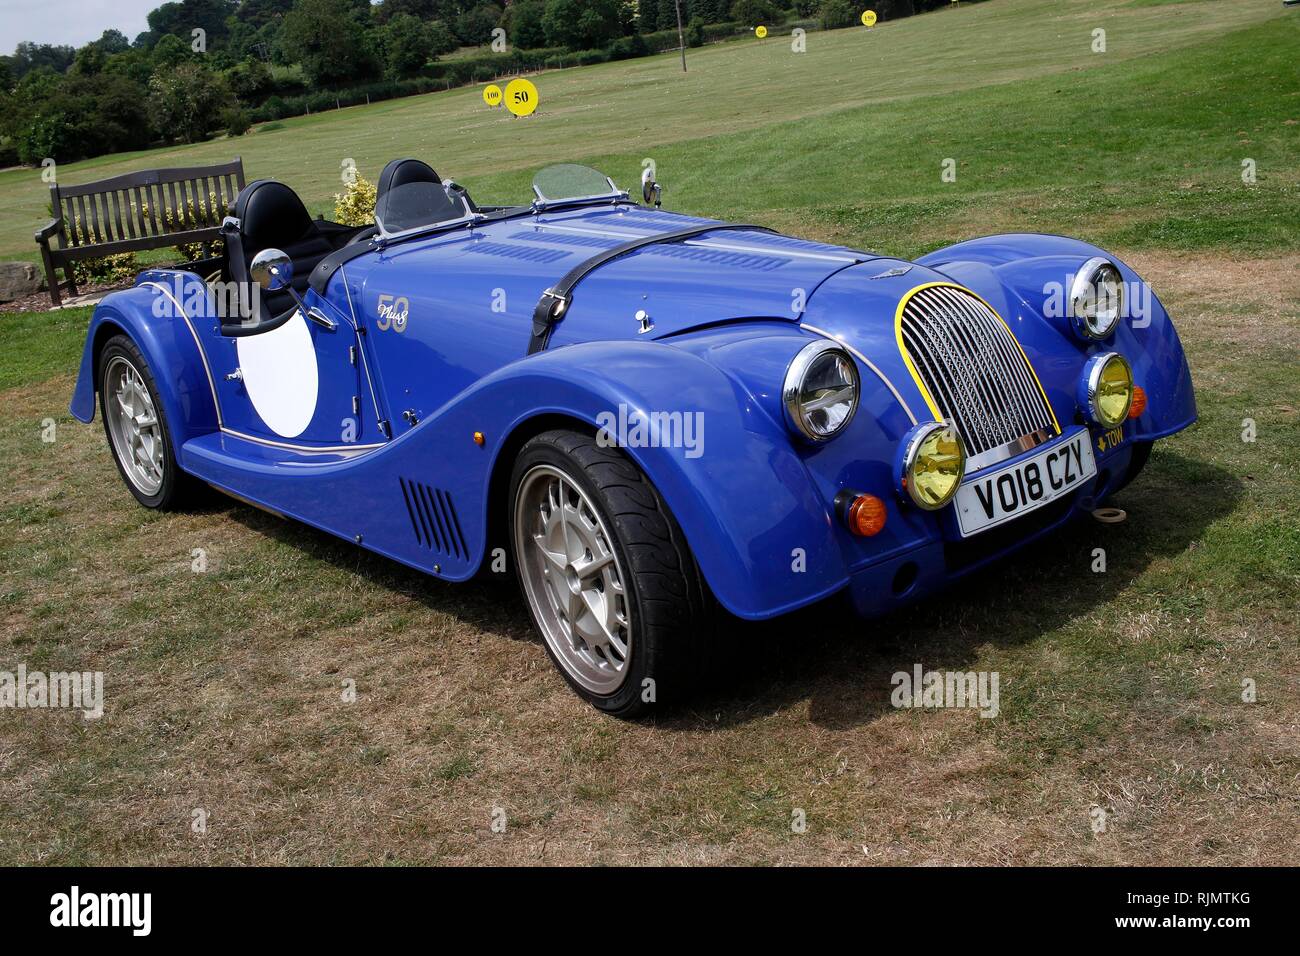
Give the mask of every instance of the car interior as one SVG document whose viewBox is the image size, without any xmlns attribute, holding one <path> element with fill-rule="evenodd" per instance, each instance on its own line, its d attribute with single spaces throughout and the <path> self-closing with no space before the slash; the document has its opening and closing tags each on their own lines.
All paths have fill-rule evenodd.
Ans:
<svg viewBox="0 0 1300 956">
<path fill-rule="evenodd" d="M 358 227 L 313 218 L 293 188 L 277 181 L 266 179 L 250 182 L 236 197 L 233 214 L 239 222 L 238 235 L 226 243 L 222 280 L 249 283 L 252 260 L 265 249 L 279 249 L 291 259 L 293 267 L 292 287 L 301 294 L 307 290 L 311 271 L 327 256 L 343 247 L 369 240 L 377 234 L 378 228 L 374 223 Z M 442 184 L 442 180 L 428 164 L 416 159 L 400 159 L 389 162 L 382 172 L 377 185 L 376 209 L 389 209 L 397 195 L 403 205 L 419 201 L 428 193 L 417 188 L 419 184 Z M 274 328 L 292 315 L 295 301 L 286 289 L 263 294 L 261 312 L 256 322 L 223 322 L 223 332 L 230 335 L 253 334 Z M 390 209 L 393 218 L 420 218 L 421 210 Z"/>
</svg>

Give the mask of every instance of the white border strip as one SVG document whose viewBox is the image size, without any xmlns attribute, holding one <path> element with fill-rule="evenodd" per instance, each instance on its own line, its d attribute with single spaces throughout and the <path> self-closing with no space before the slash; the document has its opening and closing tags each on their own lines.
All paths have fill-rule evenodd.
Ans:
<svg viewBox="0 0 1300 956">
<path fill-rule="evenodd" d="M 889 379 L 864 354 L 841 338 L 817 327 L 802 322 L 800 327 L 838 343 L 874 372 L 877 377 L 886 385 L 908 416 L 913 426 L 918 425 L 918 420 L 900 393 Z"/>
</svg>

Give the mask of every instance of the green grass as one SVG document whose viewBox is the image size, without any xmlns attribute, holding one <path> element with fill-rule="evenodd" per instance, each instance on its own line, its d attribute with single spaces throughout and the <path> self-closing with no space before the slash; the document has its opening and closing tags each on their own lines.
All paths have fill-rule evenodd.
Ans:
<svg viewBox="0 0 1300 956">
<path fill-rule="evenodd" d="M 596 160 L 625 184 L 636 184 L 644 156 L 658 160 L 673 208 L 714 206 L 719 196 L 783 214 L 836 197 L 866 206 L 938 193 L 940 160 L 950 156 L 963 165 L 946 199 L 1037 187 L 1044 173 L 1123 175 L 1118 185 L 1155 180 L 1170 166 L 1187 162 L 1209 182 L 1230 183 L 1239 170 L 1224 142 L 1213 157 L 1201 157 L 1198 132 L 1225 134 L 1227 116 L 1268 117 L 1288 108 L 1295 114 L 1295 72 L 1284 58 L 1256 87 L 1233 75 L 1244 68 L 1258 78 L 1249 44 L 1239 44 L 1225 63 L 1204 64 L 1195 46 L 1252 24 L 1269 23 L 1259 35 L 1272 47 L 1295 48 L 1295 18 L 1268 2 L 1206 2 L 1168 7 L 1133 7 L 1122 0 L 1001 0 L 879 25 L 808 35 L 807 53 L 793 54 L 787 37 L 731 42 L 689 52 L 689 73 L 681 73 L 674 54 L 541 75 L 542 111 L 525 121 L 485 108 L 476 87 L 286 120 L 282 129 L 230 140 L 106 157 L 59 168 L 61 182 L 75 183 L 148 167 L 213 163 L 242 154 L 249 178 L 278 177 L 298 189 L 314 212 L 330 212 L 345 158 L 372 180 L 394 156 L 418 156 L 487 197 L 523 201 L 532 171 L 554 160 Z M 1138 85 L 1124 99 L 1155 126 L 1118 138 L 1096 135 L 1079 120 L 1102 116 L 1088 85 L 1124 90 L 1164 71 L 1149 60 L 1170 51 L 1195 84 L 1176 87 L 1192 100 L 1221 97 L 1225 87 L 1250 92 L 1225 115 L 1205 110 L 1186 136 L 1160 134 L 1183 112 L 1184 103 L 1146 96 Z M 0 258 L 34 257 L 31 232 L 45 220 L 49 193 L 35 169 L 0 172 Z M 1107 53 L 1089 52 L 1094 27 L 1108 30 Z M 745 150 L 746 182 L 735 182 L 737 149 Z M 986 89 L 1013 83 L 1032 97 L 1024 103 L 1016 93 Z M 1062 151 L 1062 136 L 1089 154 L 1082 158 Z M 1021 80 L 1050 76 L 1044 85 L 1026 87 Z M 1262 131 L 1270 144 L 1282 131 Z M 1217 170 L 1219 156 L 1234 162 Z"/>
<path fill-rule="evenodd" d="M 50 313 L 0 314 L 0 330 L 5 352 L 0 368 L 0 392 L 20 385 L 44 380 L 58 374 L 64 374 L 78 366 L 91 311 L 88 307 Z"/>
<path fill-rule="evenodd" d="M 1114 502 L 1129 512 L 1123 525 L 1083 523 L 910 611 L 863 623 L 832 604 L 726 635 L 733 669 L 690 707 L 643 725 L 597 719 L 563 687 L 508 581 L 446 586 L 332 538 L 222 499 L 190 513 L 160 515 L 138 508 L 115 474 L 100 427 L 73 424 L 66 409 L 88 310 L 0 317 L 0 667 L 106 670 L 107 715 L 95 724 L 64 713 L 0 712 L 0 863 L 915 863 L 1294 864 L 1300 717 L 1300 300 L 1296 197 L 1300 84 L 1292 65 L 1298 24 L 1270 4 L 993 2 L 860 31 L 810 37 L 810 50 L 840 51 L 814 66 L 769 41 L 694 52 L 686 79 L 661 58 L 543 77 L 553 111 L 533 124 L 481 113 L 461 92 L 286 123 L 262 142 L 261 162 L 321 202 L 337 156 L 356 155 L 370 174 L 390 156 L 415 152 L 483 194 L 522 194 L 538 162 L 588 156 L 633 183 L 644 155 L 658 160 L 671 209 L 744 218 L 908 255 L 963 236 L 1017 228 L 1073 233 L 1112 245 L 1149 278 L 1177 321 L 1198 389 L 1199 424 L 1157 446 L 1145 473 Z M 928 668 L 999 671 L 1002 715 L 893 710 L 889 675 L 918 661 Z M 1112 54 L 1062 56 L 1086 43 L 1094 21 L 1107 25 Z M 1100 101 L 1115 129 L 1104 137 L 1072 121 Z M 212 812 L 206 837 L 188 828 L 194 807 Z M 1241 157 L 1258 160 L 1259 183 L 1240 183 Z M 1107 834 L 1090 832 L 1092 805 L 1111 814 Z M 940 182 L 939 162 L 958 159 L 957 183 Z M 208 572 L 191 573 L 191 549 L 207 551 Z M 45 417 L 59 423 L 56 443 L 39 440 Z M 1096 547 L 1107 550 L 1107 573 L 1090 571 Z M 1257 703 L 1240 699 L 1245 678 L 1258 683 Z M 505 834 L 489 829 L 497 807 L 509 818 Z M 342 702 L 342 681 L 356 681 L 357 702 Z M 211 143 L 176 155 L 220 157 Z M 794 810 L 806 812 L 807 832 L 790 829 Z M 1256 441 L 1241 440 L 1244 418 L 1256 422 Z"/>
</svg>

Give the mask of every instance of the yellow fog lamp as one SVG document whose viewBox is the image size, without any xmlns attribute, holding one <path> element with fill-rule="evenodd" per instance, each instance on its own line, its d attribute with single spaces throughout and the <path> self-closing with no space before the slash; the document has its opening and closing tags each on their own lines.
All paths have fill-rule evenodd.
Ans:
<svg viewBox="0 0 1300 956">
<path fill-rule="evenodd" d="M 1132 371 L 1127 361 L 1117 353 L 1111 352 L 1093 357 L 1085 367 L 1080 382 L 1079 401 L 1089 419 L 1096 424 L 1107 429 L 1118 427 L 1127 417 L 1133 397 L 1134 385 Z"/>
<path fill-rule="evenodd" d="M 965 471 L 966 453 L 962 439 L 953 425 L 946 422 L 927 422 L 917 426 L 908 433 L 901 446 L 898 470 L 899 488 L 918 506 L 926 510 L 936 510 L 947 504 L 957 492 Z"/>
</svg>

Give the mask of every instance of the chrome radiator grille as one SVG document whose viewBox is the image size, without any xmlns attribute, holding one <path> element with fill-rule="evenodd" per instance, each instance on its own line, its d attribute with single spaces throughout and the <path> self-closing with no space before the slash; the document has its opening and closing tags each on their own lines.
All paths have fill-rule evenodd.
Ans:
<svg viewBox="0 0 1300 956">
<path fill-rule="evenodd" d="M 1040 443 L 1057 432 L 1051 411 L 1019 346 L 1002 320 L 974 294 L 956 287 L 934 286 L 920 289 L 907 299 L 900 317 L 899 336 L 906 355 L 943 418 L 953 421 L 967 447 L 969 471 L 984 466 Z"/>
</svg>

